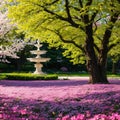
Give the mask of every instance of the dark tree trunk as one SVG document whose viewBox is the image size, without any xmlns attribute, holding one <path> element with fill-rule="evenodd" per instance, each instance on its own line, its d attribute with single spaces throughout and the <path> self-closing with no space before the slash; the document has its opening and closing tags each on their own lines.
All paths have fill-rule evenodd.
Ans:
<svg viewBox="0 0 120 120">
<path fill-rule="evenodd" d="M 107 69 L 103 66 L 101 66 L 93 59 L 92 61 L 88 61 L 87 64 L 87 68 L 90 75 L 89 83 L 94 83 L 92 84 L 99 83 L 109 83 L 107 79 L 106 70 Z"/>
<path fill-rule="evenodd" d="M 88 11 L 86 11 L 86 14 L 82 17 L 84 22 L 86 26 L 85 27 L 86 39 L 84 48 L 86 57 L 87 65 L 88 72 L 90 73 L 90 81 L 88 82 L 93 83 L 109 83 L 107 79 L 106 70 L 106 63 L 108 51 L 110 50 L 109 43 L 110 38 L 112 33 L 112 30 L 114 26 L 114 24 L 117 20 L 119 15 L 119 12 L 115 12 L 110 18 L 109 22 L 112 22 L 113 23 L 107 26 L 109 27 L 106 27 L 106 29 L 103 35 L 103 37 L 101 41 L 101 46 L 102 47 L 98 48 L 97 44 L 94 43 L 93 32 L 93 24 L 92 22 L 95 17 L 94 16 L 93 14 L 92 19 L 90 19 L 90 17 L 88 13 Z M 91 5 L 92 1 L 88 1 L 86 5 L 88 6 Z M 95 49 L 96 49 L 98 53 L 96 55 Z"/>
<path fill-rule="evenodd" d="M 107 79 L 106 70 L 106 65 L 105 67 L 106 63 L 107 55 L 107 51 L 103 54 L 102 55 L 103 51 L 101 51 L 102 56 L 101 56 L 98 58 L 95 52 L 94 47 L 94 40 L 92 36 L 93 36 L 92 33 L 92 24 L 86 27 L 86 33 L 87 37 L 86 35 L 85 51 L 86 52 L 85 55 L 86 53 L 87 62 L 86 67 L 87 65 L 87 69 L 90 75 L 90 78 L 89 83 L 94 83 L 92 84 L 97 83 L 109 83 Z"/>
</svg>

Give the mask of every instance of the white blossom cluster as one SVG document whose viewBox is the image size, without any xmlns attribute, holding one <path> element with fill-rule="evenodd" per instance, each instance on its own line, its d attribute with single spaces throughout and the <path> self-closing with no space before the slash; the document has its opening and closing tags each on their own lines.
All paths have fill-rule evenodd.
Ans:
<svg viewBox="0 0 120 120">
<path fill-rule="evenodd" d="M 1 39 L 4 43 L 6 43 L 5 45 L 1 44 L 0 45 L 0 62 L 9 62 L 6 58 L 7 56 L 13 58 L 20 58 L 17 56 L 17 52 L 18 52 L 23 49 L 26 45 L 32 45 L 37 41 L 26 40 L 26 42 L 23 40 L 15 38 L 15 36 L 13 36 L 13 40 L 12 40 L 7 37 L 6 36 L 7 32 L 8 33 L 16 27 L 16 25 L 15 24 L 11 24 L 10 21 L 7 16 L 8 13 L 7 9 L 4 8 L 4 7 L 6 3 L 6 1 L 4 0 L 0 0 L 0 41 L 1 43 Z"/>
<path fill-rule="evenodd" d="M 0 62 L 5 62 L 9 63 L 9 62 L 6 58 L 6 56 L 13 58 L 20 58 L 17 56 L 17 52 L 18 52 L 24 48 L 25 46 L 25 45 L 24 41 L 17 39 L 19 40 L 15 40 L 10 44 L 12 45 L 4 45 L 6 46 L 1 45 L 0 48 Z"/>
<path fill-rule="evenodd" d="M 3 9 L 2 9 L 5 4 L 5 1 L 4 0 L 0 0 L 0 40 L 5 40 L 3 41 L 7 43 L 7 45 L 2 45 L 1 43 L 0 48 L 0 62 L 10 62 L 8 61 L 7 61 L 6 56 L 8 56 L 12 58 L 20 58 L 17 56 L 17 52 L 24 48 L 25 46 L 24 41 L 20 39 L 18 39 L 12 38 L 15 39 L 11 41 L 7 36 L 6 38 L 6 34 L 16 26 L 12 24 L 10 24 L 10 21 L 7 17 L 7 10 Z M 9 43 L 11 44 L 8 44 Z"/>
<path fill-rule="evenodd" d="M 10 21 L 7 17 L 8 11 L 3 8 L 5 4 L 5 1 L 4 0 L 0 0 L 0 38 L 4 37 L 6 34 L 8 32 L 12 29 L 14 25 L 10 24 Z"/>
<path fill-rule="evenodd" d="M 7 18 L 7 12 L 4 13 L 0 12 L 0 38 L 3 38 L 13 27 L 12 23 L 11 25 L 8 19 Z"/>
</svg>

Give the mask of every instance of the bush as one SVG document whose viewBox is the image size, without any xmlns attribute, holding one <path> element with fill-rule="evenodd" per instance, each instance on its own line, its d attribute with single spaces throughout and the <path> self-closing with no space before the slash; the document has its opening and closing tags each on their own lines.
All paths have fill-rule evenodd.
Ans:
<svg viewBox="0 0 120 120">
<path fill-rule="evenodd" d="M 43 75 L 38 75 L 27 73 L 7 73 L 2 75 L 6 76 L 6 79 L 9 80 L 57 80 L 58 78 L 58 76 L 56 75 L 45 75 L 47 74 Z"/>
<path fill-rule="evenodd" d="M 4 75 L 0 75 L 0 80 L 4 80 L 8 78 Z"/>
</svg>

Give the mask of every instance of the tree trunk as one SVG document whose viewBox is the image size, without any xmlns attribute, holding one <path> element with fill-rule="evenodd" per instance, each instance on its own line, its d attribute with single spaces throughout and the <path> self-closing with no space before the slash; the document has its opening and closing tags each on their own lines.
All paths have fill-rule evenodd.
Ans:
<svg viewBox="0 0 120 120">
<path fill-rule="evenodd" d="M 107 50 L 103 55 L 103 51 L 101 51 L 101 54 L 99 58 L 97 56 L 94 49 L 94 38 L 92 36 L 93 32 L 92 34 L 93 30 L 92 32 L 92 25 L 88 25 L 86 28 L 86 36 L 87 34 L 86 38 L 85 49 L 87 62 L 86 66 L 87 64 L 87 69 L 90 75 L 90 78 L 89 83 L 94 83 L 92 84 L 97 83 L 109 83 L 107 79 L 106 70 L 105 63 L 106 65 L 107 54 Z"/>
<path fill-rule="evenodd" d="M 101 47 L 98 47 L 97 44 L 94 43 L 93 32 L 93 24 L 88 13 L 88 11 L 85 12 L 87 13 L 83 16 L 83 20 L 86 26 L 85 27 L 86 38 L 85 43 L 85 47 L 84 45 L 85 52 L 87 63 L 87 68 L 91 76 L 90 77 L 90 83 L 108 83 L 107 77 L 106 74 L 106 63 L 108 51 L 110 50 L 109 43 L 110 38 L 112 33 L 112 30 L 114 26 L 114 24 L 117 20 L 119 16 L 119 12 L 117 10 L 111 17 L 110 15 L 110 19 L 109 22 L 113 24 L 108 24 L 108 28 L 107 26 L 106 29 L 103 35 L 103 37 L 101 41 Z M 92 1 L 89 1 L 87 4 L 87 5 L 91 5 Z M 95 52 L 95 47 L 96 49 L 96 50 L 98 53 Z M 94 14 L 92 17 L 94 18 Z"/>
<path fill-rule="evenodd" d="M 102 66 L 99 64 L 93 59 L 93 60 L 90 61 L 89 59 L 87 62 L 87 69 L 90 75 L 89 83 L 95 84 L 96 83 L 100 83 L 103 84 L 101 83 L 105 84 L 109 83 L 107 79 L 106 70 L 105 66 Z"/>
</svg>

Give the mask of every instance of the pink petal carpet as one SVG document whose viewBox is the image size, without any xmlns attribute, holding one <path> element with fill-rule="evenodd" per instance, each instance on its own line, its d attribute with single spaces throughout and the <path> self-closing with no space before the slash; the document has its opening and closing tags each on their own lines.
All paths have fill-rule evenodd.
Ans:
<svg viewBox="0 0 120 120">
<path fill-rule="evenodd" d="M 93 120 L 91 119 L 96 120 L 100 117 L 102 116 L 102 118 L 106 117 L 107 118 L 102 120 L 113 120 L 111 117 L 115 118 L 115 120 L 120 120 L 120 115 L 119 117 L 120 111 L 120 80 L 118 79 L 110 79 L 110 84 L 87 84 L 88 80 L 88 78 L 82 78 L 75 78 L 68 80 L 61 80 L 53 81 L 55 80 L 47 81 L 13 81 L 15 80 L 10 81 L 6 80 L 0 81 L 0 120 Z"/>
</svg>

